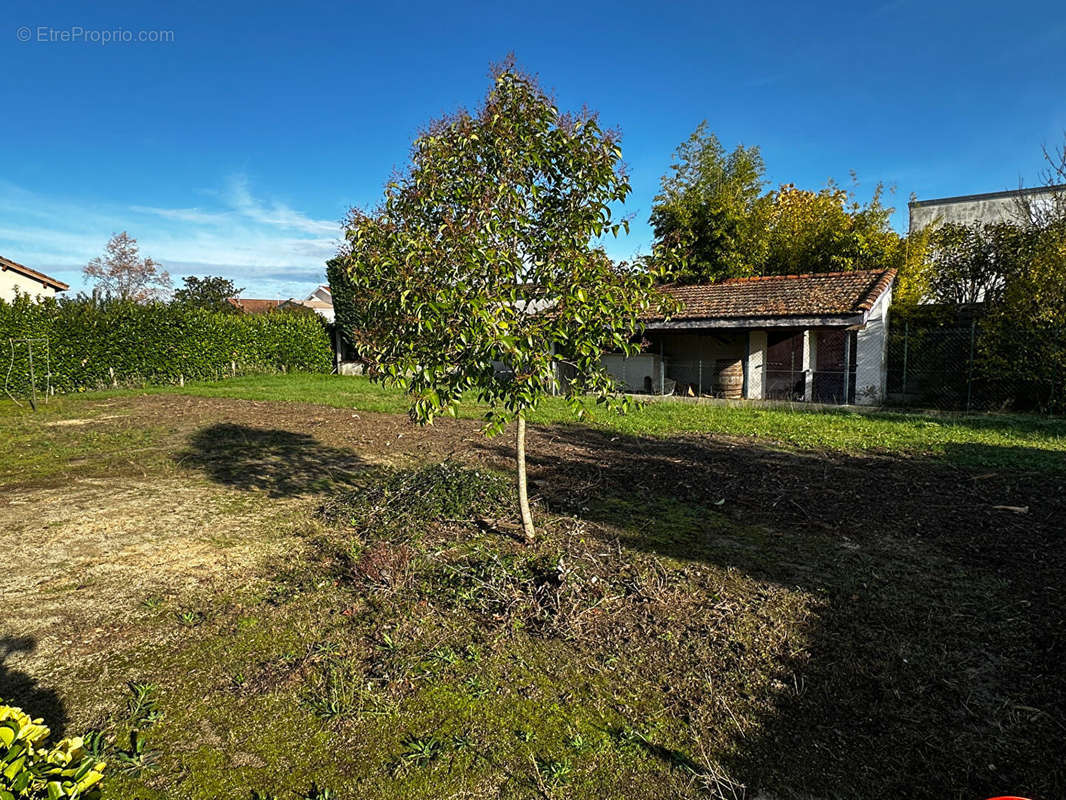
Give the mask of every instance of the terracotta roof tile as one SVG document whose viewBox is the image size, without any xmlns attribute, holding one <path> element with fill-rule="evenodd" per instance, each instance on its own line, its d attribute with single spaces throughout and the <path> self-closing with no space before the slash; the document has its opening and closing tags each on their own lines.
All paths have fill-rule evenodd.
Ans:
<svg viewBox="0 0 1066 800">
<path fill-rule="evenodd" d="M 282 301 L 273 299 L 260 299 L 230 298 L 229 302 L 247 314 L 257 314 L 269 312 L 278 308 Z"/>
<path fill-rule="evenodd" d="M 717 284 L 664 287 L 664 291 L 681 301 L 681 309 L 671 316 L 670 320 L 721 319 L 759 317 L 802 317 L 859 314 L 870 309 L 895 278 L 896 271 L 890 269 L 728 279 Z"/>
</svg>

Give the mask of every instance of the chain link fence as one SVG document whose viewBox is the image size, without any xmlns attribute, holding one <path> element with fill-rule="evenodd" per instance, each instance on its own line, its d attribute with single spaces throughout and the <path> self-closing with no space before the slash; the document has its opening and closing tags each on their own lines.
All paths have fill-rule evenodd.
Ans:
<svg viewBox="0 0 1066 800">
<path fill-rule="evenodd" d="M 856 398 L 855 365 L 848 370 L 823 369 L 819 370 L 804 369 L 798 364 L 786 369 L 761 366 L 753 376 L 744 359 L 679 359 L 659 355 L 641 354 L 633 357 L 607 356 L 604 360 L 605 366 L 614 377 L 619 390 L 632 394 L 647 395 L 741 399 L 748 393 L 750 380 L 763 388 L 755 393 L 768 400 L 795 402 L 809 401 L 830 404 L 854 403 Z"/>
<path fill-rule="evenodd" d="M 1027 381 L 1013 372 L 1006 374 L 989 360 L 982 346 L 981 320 L 977 317 L 940 323 L 900 321 L 891 328 L 888 342 L 887 401 L 893 405 L 951 411 L 1035 410 L 1042 406 L 1035 380 Z M 1019 335 L 1024 336 L 1028 333 L 1020 330 Z"/>
</svg>

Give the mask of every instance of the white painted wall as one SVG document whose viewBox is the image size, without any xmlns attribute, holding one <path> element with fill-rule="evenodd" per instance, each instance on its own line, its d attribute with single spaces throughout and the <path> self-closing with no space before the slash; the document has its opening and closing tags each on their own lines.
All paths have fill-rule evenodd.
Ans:
<svg viewBox="0 0 1066 800">
<path fill-rule="evenodd" d="M 627 358 L 620 354 L 607 354 L 601 357 L 601 363 L 606 370 L 618 383 L 620 389 L 625 392 L 645 392 L 650 378 L 651 393 L 658 394 L 664 387 L 667 393 L 672 392 L 676 381 L 664 378 L 662 371 L 662 360 L 658 354 L 640 353 Z"/>
<path fill-rule="evenodd" d="M 12 269 L 0 270 L 0 299 L 10 302 L 15 299 L 16 292 L 34 297 L 54 297 L 56 293 L 55 289 Z"/>
<path fill-rule="evenodd" d="M 802 368 L 805 374 L 804 400 L 808 402 L 812 401 L 814 396 L 814 379 L 817 362 L 817 331 L 810 329 L 805 329 L 803 335 Z"/>
<path fill-rule="evenodd" d="M 763 399 L 765 395 L 764 381 L 767 345 L 767 332 L 763 330 L 751 330 L 748 339 L 748 353 L 746 361 L 745 390 L 745 399 Z"/>
<path fill-rule="evenodd" d="M 1019 222 L 1021 218 L 1017 196 L 1010 193 L 993 193 L 989 195 L 978 195 L 951 200 L 931 202 L 927 205 L 910 205 L 910 232 L 916 232 L 932 224 L 954 223 L 958 224 Z M 1061 195 L 1062 191 L 1050 190 L 1040 186 L 1027 193 L 1029 201 L 1036 207 L 1050 208 L 1056 195 Z"/>
<path fill-rule="evenodd" d="M 886 390 L 887 374 L 888 310 L 891 303 L 892 289 L 890 288 L 884 292 L 871 310 L 865 326 L 858 331 L 855 357 L 856 361 L 856 375 L 854 403 L 864 405 L 880 405 L 884 400 Z"/>
</svg>

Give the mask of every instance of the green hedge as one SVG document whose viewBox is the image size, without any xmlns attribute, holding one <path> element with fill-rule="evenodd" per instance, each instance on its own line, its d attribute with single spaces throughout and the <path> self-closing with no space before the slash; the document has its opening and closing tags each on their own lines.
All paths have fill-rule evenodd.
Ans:
<svg viewBox="0 0 1066 800">
<path fill-rule="evenodd" d="M 51 384 L 57 392 L 83 391 L 112 385 L 166 384 L 186 380 L 216 379 L 234 373 L 293 371 L 330 372 L 332 365 L 330 338 L 318 315 L 282 312 L 259 315 L 226 314 L 162 303 L 142 304 L 112 300 L 98 301 L 83 297 L 34 303 L 22 295 L 11 303 L 0 300 L 0 388 L 10 372 L 9 391 L 24 395 L 30 390 L 27 348 L 16 344 L 13 363 L 9 339 L 47 338 L 50 355 Z M 34 361 L 38 391 L 43 391 L 44 364 L 41 351 L 34 347 Z"/>
</svg>

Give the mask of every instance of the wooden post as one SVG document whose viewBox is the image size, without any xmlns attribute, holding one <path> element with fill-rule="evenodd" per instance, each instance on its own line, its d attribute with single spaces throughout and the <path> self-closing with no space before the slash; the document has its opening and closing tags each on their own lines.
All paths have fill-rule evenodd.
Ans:
<svg viewBox="0 0 1066 800">
<path fill-rule="evenodd" d="M 37 407 L 36 398 L 36 387 L 33 357 L 33 350 L 32 341 L 27 341 L 28 360 L 31 388 L 31 395 L 30 400 L 31 406 L 35 412 Z"/>
</svg>

